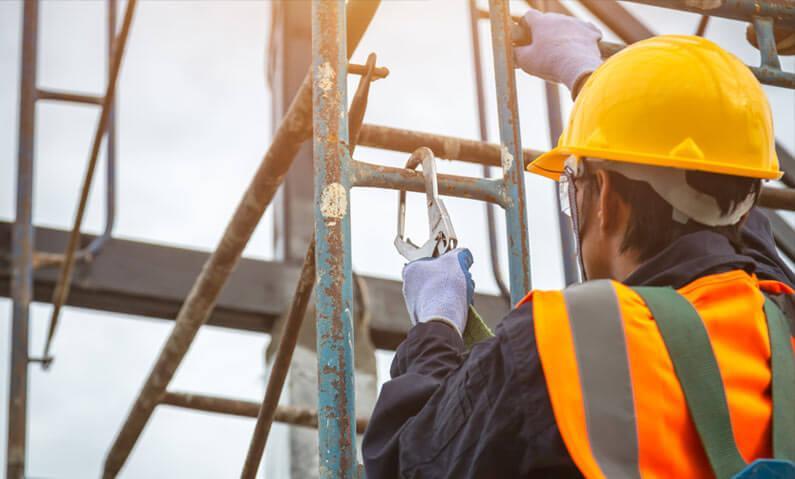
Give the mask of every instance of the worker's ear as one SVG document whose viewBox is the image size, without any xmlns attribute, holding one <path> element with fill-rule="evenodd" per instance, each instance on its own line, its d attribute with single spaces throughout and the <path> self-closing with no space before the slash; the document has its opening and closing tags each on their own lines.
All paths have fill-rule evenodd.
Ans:
<svg viewBox="0 0 795 479">
<path fill-rule="evenodd" d="M 605 234 L 615 233 L 625 228 L 629 217 L 629 207 L 615 189 L 614 177 L 608 172 L 604 170 L 597 170 L 595 173 L 595 178 L 598 195 L 596 218 L 600 229 Z"/>
</svg>

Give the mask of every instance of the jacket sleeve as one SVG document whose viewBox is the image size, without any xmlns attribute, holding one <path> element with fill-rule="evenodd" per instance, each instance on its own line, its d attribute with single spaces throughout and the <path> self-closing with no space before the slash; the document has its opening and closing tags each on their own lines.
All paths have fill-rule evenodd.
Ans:
<svg viewBox="0 0 795 479">
<path fill-rule="evenodd" d="M 770 222 L 766 216 L 759 208 L 755 207 L 750 212 L 742 230 L 742 237 L 745 247 L 743 254 L 752 257 L 757 265 L 757 274 L 764 279 L 774 279 L 795 287 L 795 275 L 778 253 L 775 243 Z"/>
<path fill-rule="evenodd" d="M 368 478 L 431 478 L 532 477 L 536 471 L 543 478 L 545 469 L 559 476 L 579 476 L 566 452 L 555 423 L 535 345 L 531 314 L 533 306 L 529 304 L 515 310 L 501 322 L 493 339 L 479 343 L 467 356 L 460 337 L 447 325 L 432 322 L 414 327 L 396 352 L 391 371 L 392 378 L 382 389 L 363 441 L 363 458 Z"/>
</svg>

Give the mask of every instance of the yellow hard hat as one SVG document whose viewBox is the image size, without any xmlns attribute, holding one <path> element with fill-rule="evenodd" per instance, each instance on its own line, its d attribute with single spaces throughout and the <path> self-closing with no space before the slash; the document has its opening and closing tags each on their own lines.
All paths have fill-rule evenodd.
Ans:
<svg viewBox="0 0 795 479">
<path fill-rule="evenodd" d="M 556 147 L 528 165 L 528 171 L 557 180 L 563 172 L 564 162 L 569 156 L 598 158 L 615 161 L 702 171 L 762 179 L 777 179 L 782 175 L 776 154 L 771 111 L 762 87 L 749 69 L 741 61 L 712 42 L 698 36 L 667 35 L 655 37 L 633 44 L 610 58 L 590 76 L 576 99 L 568 124 Z"/>
</svg>

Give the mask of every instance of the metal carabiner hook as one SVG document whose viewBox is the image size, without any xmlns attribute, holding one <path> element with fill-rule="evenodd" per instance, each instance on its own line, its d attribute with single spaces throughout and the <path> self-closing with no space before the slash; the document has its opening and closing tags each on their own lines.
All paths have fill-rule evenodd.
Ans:
<svg viewBox="0 0 795 479">
<path fill-rule="evenodd" d="M 399 193 L 398 214 L 398 232 L 394 242 L 399 253 L 409 261 L 429 257 L 435 257 L 455 248 L 457 244 L 457 238 L 448 213 L 444 204 L 438 195 L 438 182 L 433 153 L 428 147 L 420 147 L 411 155 L 406 165 L 407 169 L 415 170 L 421 164 L 425 181 L 426 197 L 426 202 L 429 224 L 429 238 L 422 246 L 418 246 L 405 236 L 406 191 L 401 189 Z"/>
</svg>

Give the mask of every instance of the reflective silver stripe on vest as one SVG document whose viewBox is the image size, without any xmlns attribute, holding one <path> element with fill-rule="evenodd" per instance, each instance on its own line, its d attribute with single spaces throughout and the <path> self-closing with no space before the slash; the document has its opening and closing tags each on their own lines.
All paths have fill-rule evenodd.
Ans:
<svg viewBox="0 0 795 479">
<path fill-rule="evenodd" d="M 621 314 L 615 289 L 608 279 L 588 282 L 568 288 L 563 292 L 575 347 L 585 412 L 587 430 L 592 452 L 606 478 L 640 478 L 638 452 L 638 441 L 629 364 Z"/>
</svg>

